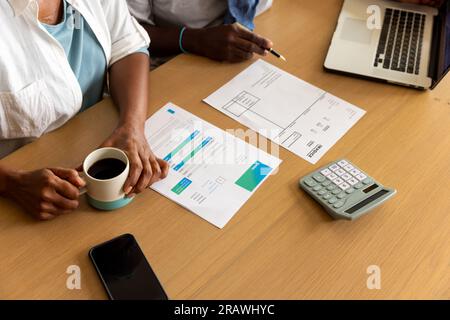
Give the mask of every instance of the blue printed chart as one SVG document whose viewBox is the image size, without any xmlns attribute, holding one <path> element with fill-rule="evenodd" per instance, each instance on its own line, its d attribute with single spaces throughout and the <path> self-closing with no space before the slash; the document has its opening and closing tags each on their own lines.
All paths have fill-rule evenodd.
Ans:
<svg viewBox="0 0 450 320">
<path fill-rule="evenodd" d="M 269 176 L 275 173 L 281 162 L 279 158 L 268 153 L 206 122 L 172 103 L 168 103 L 146 121 L 146 137 L 156 155 L 170 163 L 170 173 L 166 179 L 155 184 L 151 188 L 211 223 L 219 228 L 223 228 Z"/>
</svg>

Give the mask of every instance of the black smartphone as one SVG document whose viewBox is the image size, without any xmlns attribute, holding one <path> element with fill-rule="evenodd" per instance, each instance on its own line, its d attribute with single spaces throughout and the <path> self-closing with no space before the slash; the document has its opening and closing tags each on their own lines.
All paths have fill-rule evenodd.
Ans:
<svg viewBox="0 0 450 320">
<path fill-rule="evenodd" d="M 116 238 L 94 247 L 89 251 L 89 255 L 111 300 L 167 300 L 168 298 L 163 288 L 144 255 L 133 235 L 129 234 L 125 234 Z"/>
</svg>

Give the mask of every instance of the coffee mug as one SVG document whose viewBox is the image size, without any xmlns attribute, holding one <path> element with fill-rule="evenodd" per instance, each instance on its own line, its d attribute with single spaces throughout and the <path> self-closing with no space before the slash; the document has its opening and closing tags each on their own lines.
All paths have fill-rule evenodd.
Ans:
<svg viewBox="0 0 450 320">
<path fill-rule="evenodd" d="M 127 198 L 123 190 L 124 184 L 129 174 L 129 160 L 126 154 L 121 150 L 116 148 L 106 147 L 94 151 L 87 156 L 83 163 L 83 169 L 82 178 L 85 179 L 86 186 L 80 190 L 81 194 L 85 193 L 89 204 L 95 208 L 105 211 L 109 211 L 121 208 L 132 202 L 133 198 Z M 106 167 L 112 163 L 120 163 L 120 167 L 110 168 Z M 103 160 L 103 172 L 101 168 L 95 172 L 91 172 L 96 169 L 94 166 L 102 166 Z M 118 159 L 121 162 L 113 162 Z"/>
</svg>

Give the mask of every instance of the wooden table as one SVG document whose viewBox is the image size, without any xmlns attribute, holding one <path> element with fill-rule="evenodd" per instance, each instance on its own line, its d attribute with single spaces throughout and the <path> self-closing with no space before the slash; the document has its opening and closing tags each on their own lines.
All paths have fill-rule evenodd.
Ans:
<svg viewBox="0 0 450 320">
<path fill-rule="evenodd" d="M 106 294 L 87 255 L 90 247 L 124 233 L 133 233 L 172 299 L 237 299 L 396 298 L 450 299 L 450 76 L 435 91 L 425 92 L 326 73 L 322 67 L 341 4 L 339 0 L 276 0 L 272 9 L 257 19 L 257 31 L 273 40 L 277 49 L 288 58 L 287 64 L 270 57 L 266 59 L 289 72 L 366 110 L 367 115 L 314 166 L 285 150 L 281 150 L 282 165 L 278 174 L 269 178 L 223 230 L 218 229 L 151 190 L 145 192 L 126 208 L 112 213 L 97 213 L 83 201 L 77 212 L 46 223 L 36 222 L 9 201 L 0 199 L 0 297 L 11 299 L 105 299 Z M 334 221 L 309 197 L 298 189 L 298 178 L 339 157 L 347 157 L 385 184 L 396 188 L 399 192 L 393 199 L 372 213 L 354 222 Z M 149 116 L 170 100 L 223 129 L 244 127 L 200 101 L 252 63 L 234 65 L 217 63 L 198 57 L 182 55 L 151 73 Z M 106 100 L 75 118 L 62 128 L 19 150 L 1 162 L 18 168 L 33 169 L 48 166 L 74 166 L 107 137 L 117 122 L 117 110 Z M 82 290 L 66 289 L 66 267 L 77 264 L 82 270 Z M 366 285 L 369 265 L 378 265 L 381 269 L 382 290 L 369 290 Z"/>
</svg>

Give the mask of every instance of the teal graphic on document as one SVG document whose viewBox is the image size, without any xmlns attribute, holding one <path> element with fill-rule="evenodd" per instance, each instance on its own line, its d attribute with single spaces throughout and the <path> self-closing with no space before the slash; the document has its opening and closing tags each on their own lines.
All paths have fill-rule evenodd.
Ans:
<svg viewBox="0 0 450 320">
<path fill-rule="evenodd" d="M 192 181 L 186 178 L 183 178 L 176 186 L 171 189 L 171 191 L 179 195 L 192 183 Z"/>
<path fill-rule="evenodd" d="M 272 168 L 264 164 L 257 160 L 235 183 L 235 184 L 251 192 L 253 192 L 257 187 L 264 179 L 264 178 L 268 176 L 272 170 Z"/>
</svg>

